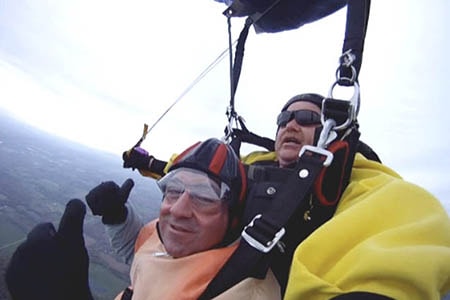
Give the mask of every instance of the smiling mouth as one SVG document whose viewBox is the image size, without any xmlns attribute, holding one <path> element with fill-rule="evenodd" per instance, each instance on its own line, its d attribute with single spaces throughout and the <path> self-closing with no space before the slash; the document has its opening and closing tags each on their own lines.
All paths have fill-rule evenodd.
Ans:
<svg viewBox="0 0 450 300">
<path fill-rule="evenodd" d="M 184 227 L 175 225 L 173 224 L 171 224 L 170 227 L 172 230 L 179 232 L 189 233 L 192 231 Z"/>
</svg>

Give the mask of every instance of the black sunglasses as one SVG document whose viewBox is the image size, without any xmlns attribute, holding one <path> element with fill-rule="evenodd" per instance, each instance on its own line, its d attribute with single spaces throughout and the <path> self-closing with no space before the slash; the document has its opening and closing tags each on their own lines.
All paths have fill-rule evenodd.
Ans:
<svg viewBox="0 0 450 300">
<path fill-rule="evenodd" d="M 316 112 L 309 110 L 298 110 L 294 111 L 283 111 L 278 115 L 277 120 L 277 125 L 282 127 L 286 126 L 288 122 L 295 118 L 295 121 L 300 125 L 319 125 L 321 122 L 321 115 Z"/>
</svg>

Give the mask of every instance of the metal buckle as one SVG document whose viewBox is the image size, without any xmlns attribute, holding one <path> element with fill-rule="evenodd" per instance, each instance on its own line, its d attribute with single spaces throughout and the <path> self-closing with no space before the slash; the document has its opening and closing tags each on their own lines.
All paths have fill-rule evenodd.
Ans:
<svg viewBox="0 0 450 300">
<path fill-rule="evenodd" d="M 333 153 L 325 149 L 309 145 L 304 145 L 301 149 L 299 155 L 300 158 L 306 151 L 314 152 L 313 153 L 319 154 L 326 157 L 324 162 L 323 163 L 324 166 L 327 167 L 330 165 L 334 158 Z"/>
<path fill-rule="evenodd" d="M 262 214 L 257 214 L 252 220 L 243 230 L 242 233 L 242 237 L 253 247 L 258 250 L 262 252 L 267 253 L 272 250 L 273 247 L 278 243 L 281 238 L 285 233 L 285 231 L 284 227 L 280 229 L 276 234 L 275 232 L 274 238 L 266 243 L 266 245 L 263 244 L 259 241 L 246 232 L 246 229 L 254 226 L 255 224 L 254 225 L 255 220 L 262 218 Z"/>
<path fill-rule="evenodd" d="M 337 135 L 335 131 L 333 129 L 335 128 L 336 124 L 335 120 L 333 119 L 327 119 L 325 122 L 323 119 L 323 113 L 322 115 L 322 129 L 317 143 L 317 147 L 325 149 L 332 141 L 336 139 Z"/>
</svg>

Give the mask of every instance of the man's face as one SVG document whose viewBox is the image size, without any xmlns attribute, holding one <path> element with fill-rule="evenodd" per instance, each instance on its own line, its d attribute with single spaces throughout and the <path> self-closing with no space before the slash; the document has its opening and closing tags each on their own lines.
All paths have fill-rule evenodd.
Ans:
<svg viewBox="0 0 450 300">
<path fill-rule="evenodd" d="M 280 167 L 285 167 L 294 162 L 297 161 L 300 150 L 304 145 L 312 145 L 314 141 L 314 136 L 315 128 L 321 125 L 299 125 L 294 118 L 287 123 L 286 126 L 280 126 L 276 136 L 275 145 L 275 149 Z M 287 109 L 288 111 L 305 110 L 310 110 L 320 114 L 320 109 L 315 105 L 309 102 L 303 101 L 299 101 L 291 104 Z"/>
<path fill-rule="evenodd" d="M 176 258 L 211 249 L 222 241 L 226 233 L 228 222 L 228 203 L 212 198 L 211 193 L 211 186 L 215 190 L 220 189 L 216 182 L 207 177 L 203 174 L 181 170 L 174 175 L 173 181 L 167 185 L 163 201 L 161 205 L 159 224 L 160 233 L 167 253 Z"/>
</svg>

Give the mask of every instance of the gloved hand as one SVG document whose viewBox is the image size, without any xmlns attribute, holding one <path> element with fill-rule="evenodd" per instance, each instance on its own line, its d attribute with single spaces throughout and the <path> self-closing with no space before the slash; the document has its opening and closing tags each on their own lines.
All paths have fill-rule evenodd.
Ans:
<svg viewBox="0 0 450 300">
<path fill-rule="evenodd" d="M 115 182 L 111 181 L 103 182 L 94 188 L 87 194 L 85 198 L 93 214 L 102 216 L 102 222 L 105 224 L 119 224 L 125 222 L 127 215 L 127 209 L 125 204 L 134 185 L 133 179 L 127 179 L 120 188 Z"/>
<path fill-rule="evenodd" d="M 41 299 L 56 300 L 63 299 L 78 300 L 93 299 L 89 288 L 88 275 L 89 258 L 85 245 L 83 235 L 83 224 L 86 211 L 86 205 L 79 199 L 72 199 L 67 204 L 57 232 L 52 223 L 40 223 L 29 232 L 25 241 L 15 250 L 6 270 L 6 283 L 13 299 L 18 300 Z"/>
<path fill-rule="evenodd" d="M 148 170 L 150 169 L 149 165 L 150 161 L 153 157 L 144 149 L 139 147 L 134 147 L 131 151 L 127 151 L 123 152 L 123 166 L 124 168 L 128 168 L 144 170 Z"/>
</svg>

